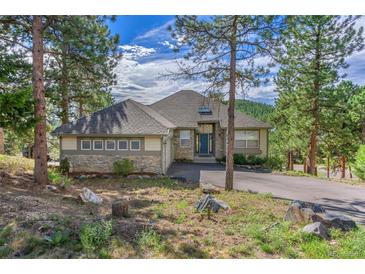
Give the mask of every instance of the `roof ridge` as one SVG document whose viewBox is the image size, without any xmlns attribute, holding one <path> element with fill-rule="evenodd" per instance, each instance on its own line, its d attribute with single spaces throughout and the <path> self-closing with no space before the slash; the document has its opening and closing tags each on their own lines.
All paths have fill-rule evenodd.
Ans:
<svg viewBox="0 0 365 274">
<path fill-rule="evenodd" d="M 180 90 L 169 95 L 149 105 L 150 106 L 154 105 L 176 95 L 182 92 L 189 91 L 194 93 L 203 97 L 207 97 L 203 95 L 196 91 L 192 90 L 185 89 L 187 90 Z"/>
<path fill-rule="evenodd" d="M 160 116 L 168 122 L 175 127 L 177 126 L 162 115 L 149 106 L 147 105 L 145 105 L 132 99 L 127 99 L 146 114 L 149 116 L 162 126 L 165 127 L 167 126 L 163 124 L 158 120 L 157 118 L 146 112 L 147 111 L 140 106 L 142 106 L 147 108 L 151 111 L 158 115 L 159 116 Z"/>
</svg>

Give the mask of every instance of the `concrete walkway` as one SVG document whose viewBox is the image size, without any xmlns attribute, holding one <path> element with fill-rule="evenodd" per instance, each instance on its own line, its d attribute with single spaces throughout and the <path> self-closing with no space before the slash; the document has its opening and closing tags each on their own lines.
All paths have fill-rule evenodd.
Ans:
<svg viewBox="0 0 365 274">
<path fill-rule="evenodd" d="M 352 218 L 360 223 L 365 224 L 365 187 L 354 186 L 313 178 L 277 175 L 262 173 L 244 172 L 236 169 L 234 176 L 234 189 L 262 193 L 271 193 L 274 197 L 292 200 L 299 200 L 321 204 L 329 211 L 344 214 Z M 225 177 L 224 167 L 218 164 L 186 164 L 174 163 L 168 173 L 175 176 L 183 176 L 197 183 L 210 183 L 217 186 L 224 187 Z"/>
</svg>

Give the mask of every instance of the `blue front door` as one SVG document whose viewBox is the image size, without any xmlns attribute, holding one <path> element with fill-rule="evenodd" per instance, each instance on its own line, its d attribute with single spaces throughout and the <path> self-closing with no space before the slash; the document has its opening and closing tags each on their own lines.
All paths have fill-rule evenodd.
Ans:
<svg viewBox="0 0 365 274">
<path fill-rule="evenodd" d="M 199 153 L 202 154 L 208 154 L 208 146 L 209 134 L 205 133 L 204 134 L 200 134 L 200 149 Z"/>
</svg>

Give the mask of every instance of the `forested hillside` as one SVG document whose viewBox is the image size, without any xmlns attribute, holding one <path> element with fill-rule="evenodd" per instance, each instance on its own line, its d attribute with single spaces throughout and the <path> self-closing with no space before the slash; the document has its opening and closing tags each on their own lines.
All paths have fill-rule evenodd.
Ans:
<svg viewBox="0 0 365 274">
<path fill-rule="evenodd" d="M 241 99 L 237 99 L 235 103 L 236 107 L 236 109 L 247 114 L 252 116 L 262 121 L 268 121 L 269 115 L 274 111 L 274 107 L 270 105 L 263 103 L 255 102 L 247 100 Z"/>
</svg>

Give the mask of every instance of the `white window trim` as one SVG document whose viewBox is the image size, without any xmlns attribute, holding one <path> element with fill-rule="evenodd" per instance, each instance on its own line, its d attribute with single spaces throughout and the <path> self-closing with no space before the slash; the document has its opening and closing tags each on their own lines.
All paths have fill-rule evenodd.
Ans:
<svg viewBox="0 0 365 274">
<path fill-rule="evenodd" d="M 130 140 L 130 150 L 133 151 L 140 151 L 141 149 L 141 144 L 140 140 L 136 139 L 132 140 Z M 139 148 L 137 149 L 133 149 L 132 146 L 132 142 L 138 142 L 139 144 Z"/>
<path fill-rule="evenodd" d="M 191 131 L 189 130 L 180 130 L 179 135 L 180 147 L 191 147 Z M 189 139 L 185 139 L 181 138 L 181 132 L 184 131 L 188 131 L 189 133 Z M 181 141 L 183 140 L 188 140 L 189 142 L 189 144 L 187 145 L 183 145 Z"/>
<path fill-rule="evenodd" d="M 247 144 L 247 140 L 235 140 L 235 148 L 243 149 L 247 148 Z M 236 146 L 236 142 L 239 141 L 245 141 L 246 146 L 245 144 L 245 146 Z"/>
<path fill-rule="evenodd" d="M 81 150 L 91 150 L 92 146 L 92 144 L 91 140 L 81 140 Z M 87 149 L 83 148 L 83 142 L 89 142 L 90 144 L 90 148 Z"/>
<path fill-rule="evenodd" d="M 93 150 L 98 150 L 99 151 L 104 150 L 104 144 L 103 140 L 99 139 L 97 140 L 93 140 Z M 101 141 L 102 147 L 101 149 L 96 149 L 95 146 L 95 142 L 99 142 L 97 141 Z"/>
<path fill-rule="evenodd" d="M 112 151 L 116 150 L 115 149 L 115 144 L 116 144 L 115 140 L 105 140 L 105 150 Z M 113 142 L 114 144 L 114 148 L 112 149 L 108 149 L 107 144 L 107 142 Z"/>
<path fill-rule="evenodd" d="M 129 143 L 127 139 L 121 139 L 117 141 L 117 149 L 121 151 L 128 151 L 129 145 Z M 127 149 L 120 149 L 119 146 L 119 142 L 122 141 L 126 142 L 127 147 L 125 148 Z"/>
</svg>

